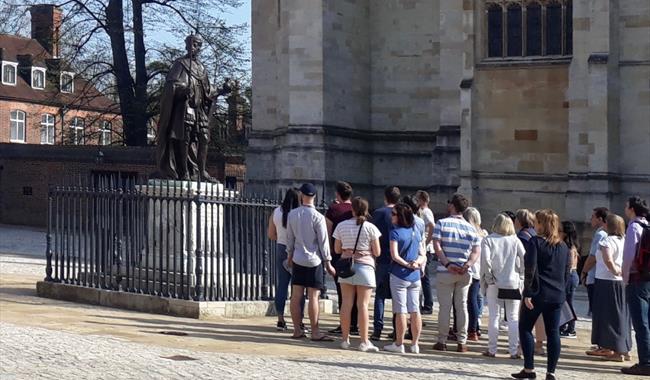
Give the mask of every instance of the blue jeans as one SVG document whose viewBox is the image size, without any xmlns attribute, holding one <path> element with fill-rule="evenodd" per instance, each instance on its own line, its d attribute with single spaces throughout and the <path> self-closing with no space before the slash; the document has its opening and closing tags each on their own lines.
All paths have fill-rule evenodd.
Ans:
<svg viewBox="0 0 650 380">
<path fill-rule="evenodd" d="M 375 296 L 373 322 L 373 335 L 380 335 L 384 326 L 383 315 L 384 317 L 385 299 L 388 298 L 386 292 L 390 293 L 389 283 L 390 264 L 386 263 L 377 263 L 376 268 L 376 282 L 377 290 Z"/>
<path fill-rule="evenodd" d="M 650 282 L 629 283 L 626 288 L 626 295 L 630 314 L 635 332 L 635 338 L 637 345 L 640 366 L 650 366 Z"/>
<path fill-rule="evenodd" d="M 573 304 L 575 291 L 579 283 L 579 277 L 576 270 L 572 270 L 570 274 L 571 277 L 569 281 L 567 281 L 566 296 L 567 303 L 573 308 Z M 560 327 L 560 331 L 568 333 L 575 333 L 575 320 L 565 324 Z"/>
<path fill-rule="evenodd" d="M 431 258 L 428 259 L 425 267 L 425 271 L 424 276 L 421 277 L 422 292 L 423 298 L 423 305 L 421 305 L 425 308 L 432 309 L 434 301 L 433 302 L 433 297 L 431 285 L 430 274 L 434 262 Z"/>
<path fill-rule="evenodd" d="M 468 327 L 467 331 L 476 333 L 479 328 L 479 299 L 480 281 L 476 279 L 472 279 L 469 289 L 468 294 L 468 300 L 467 304 L 468 308 Z M 454 323 L 456 320 L 454 317 Z"/>
<path fill-rule="evenodd" d="M 559 323 L 562 305 L 559 303 L 555 304 L 547 303 L 533 299 L 533 310 L 528 309 L 523 302 L 521 303 L 519 319 L 519 338 L 524 357 L 524 368 L 534 370 L 534 339 L 532 331 L 537 320 L 541 314 L 544 321 L 547 338 L 547 373 L 555 373 L 555 371 L 560 354 L 561 348 L 559 330 Z"/>
<path fill-rule="evenodd" d="M 283 316 L 288 295 L 288 291 L 292 276 L 291 273 L 285 270 L 283 263 L 287 258 L 286 246 L 278 243 L 276 251 L 276 271 L 277 275 L 276 290 L 274 302 L 277 315 L 279 316 Z M 303 297 L 302 308 L 304 311 L 304 299 Z"/>
</svg>

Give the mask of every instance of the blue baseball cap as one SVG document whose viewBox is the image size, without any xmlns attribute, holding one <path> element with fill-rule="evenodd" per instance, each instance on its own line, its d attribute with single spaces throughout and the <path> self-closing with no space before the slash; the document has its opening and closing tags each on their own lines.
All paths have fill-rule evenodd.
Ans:
<svg viewBox="0 0 650 380">
<path fill-rule="evenodd" d="M 306 183 L 302 185 L 299 190 L 303 195 L 310 196 L 315 196 L 316 194 L 316 189 L 314 185 L 310 183 Z"/>
</svg>

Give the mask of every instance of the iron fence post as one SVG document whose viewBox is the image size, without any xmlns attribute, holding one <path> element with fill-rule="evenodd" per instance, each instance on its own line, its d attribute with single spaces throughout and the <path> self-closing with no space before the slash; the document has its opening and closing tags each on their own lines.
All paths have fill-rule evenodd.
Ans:
<svg viewBox="0 0 650 380">
<path fill-rule="evenodd" d="M 115 241 L 115 249 L 116 271 L 117 272 L 115 277 L 116 283 L 115 289 L 122 292 L 122 275 L 121 271 L 122 257 L 122 245 L 123 223 L 123 190 L 121 187 L 117 189 L 118 202 L 117 203 L 117 213 L 118 223 L 117 230 L 114 237 Z"/>
<path fill-rule="evenodd" d="M 46 274 L 45 281 L 53 282 L 52 274 L 53 272 L 52 265 L 52 238 L 51 234 L 52 222 L 52 207 L 53 199 L 51 189 L 49 189 L 48 194 L 48 200 L 47 223 L 46 248 Z"/>
<path fill-rule="evenodd" d="M 196 246 L 195 253 L 196 262 L 195 267 L 195 295 L 194 300 L 201 301 L 204 295 L 203 292 L 202 280 L 203 270 L 203 254 L 201 244 L 201 211 L 200 188 L 200 181 L 197 184 L 197 193 L 195 197 L 196 211 L 196 222 L 195 230 L 196 228 L 195 242 Z"/>
<path fill-rule="evenodd" d="M 263 240 L 262 249 L 262 300 L 269 300 L 270 298 L 269 268 L 269 258 L 270 256 L 268 250 L 268 240 L 263 234 L 259 238 Z M 262 213 L 267 209 L 268 205 L 267 199 L 268 198 L 264 197 L 262 202 L 263 206 L 261 210 Z M 262 218 L 262 222 L 263 220 L 266 218 Z M 265 229 L 261 229 L 262 232 Z"/>
</svg>

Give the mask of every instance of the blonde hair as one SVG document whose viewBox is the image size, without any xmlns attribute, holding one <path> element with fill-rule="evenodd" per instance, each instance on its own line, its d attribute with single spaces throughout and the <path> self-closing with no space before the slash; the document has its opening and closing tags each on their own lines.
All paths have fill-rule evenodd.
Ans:
<svg viewBox="0 0 650 380">
<path fill-rule="evenodd" d="M 472 207 L 468 207 L 463 213 L 463 217 L 465 220 L 476 228 L 478 234 L 482 236 L 484 235 L 483 230 L 481 226 L 481 217 L 480 213 L 476 208 Z"/>
<path fill-rule="evenodd" d="M 559 231 L 560 225 L 560 218 L 553 210 L 547 209 L 535 211 L 535 217 L 540 228 L 536 231 L 538 235 L 544 238 L 552 245 L 556 245 L 562 242 Z"/>
<path fill-rule="evenodd" d="M 515 231 L 514 224 L 509 216 L 501 213 L 496 216 L 493 223 L 492 227 L 492 231 L 495 233 L 506 236 L 514 235 Z"/>
<path fill-rule="evenodd" d="M 622 217 L 612 213 L 609 213 L 606 219 L 606 230 L 609 235 L 614 235 L 622 238 L 625 234 L 625 223 Z"/>
<path fill-rule="evenodd" d="M 426 191 L 422 190 L 418 190 L 415 194 L 416 199 L 425 203 L 428 205 L 430 201 L 430 197 L 428 193 Z"/>
<path fill-rule="evenodd" d="M 530 228 L 534 227 L 534 216 L 532 212 L 530 210 L 526 209 L 520 209 L 516 211 L 515 216 L 516 219 L 523 228 Z"/>
</svg>

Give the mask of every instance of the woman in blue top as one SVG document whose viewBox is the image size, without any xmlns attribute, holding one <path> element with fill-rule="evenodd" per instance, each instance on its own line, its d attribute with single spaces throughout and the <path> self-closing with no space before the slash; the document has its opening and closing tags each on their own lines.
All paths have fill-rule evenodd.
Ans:
<svg viewBox="0 0 650 380">
<path fill-rule="evenodd" d="M 407 323 L 406 314 L 410 314 L 410 319 L 412 334 L 411 352 L 418 354 L 419 350 L 418 342 L 421 330 L 421 319 L 419 307 L 419 300 L 421 287 L 420 280 L 421 269 L 426 263 L 426 254 L 422 243 L 422 235 L 414 227 L 414 217 L 411 208 L 403 203 L 399 203 L 393 208 L 391 216 L 394 227 L 390 234 L 390 250 L 392 261 L 390 279 L 390 285 L 397 330 L 394 343 L 384 347 L 385 351 L 405 353 L 403 341 Z"/>
</svg>

